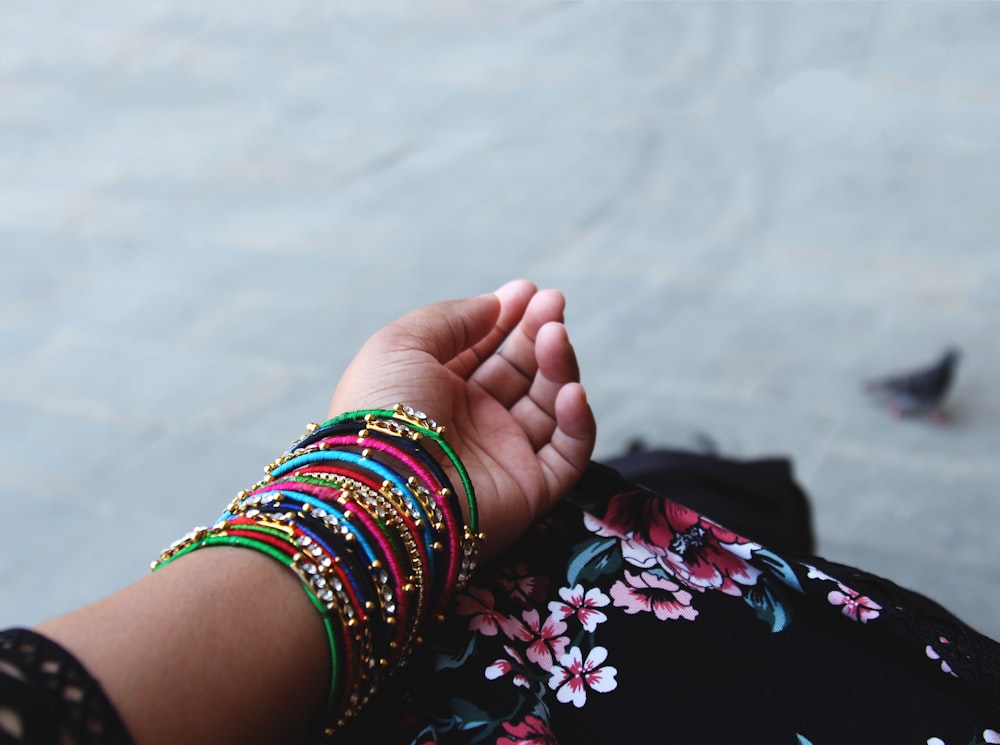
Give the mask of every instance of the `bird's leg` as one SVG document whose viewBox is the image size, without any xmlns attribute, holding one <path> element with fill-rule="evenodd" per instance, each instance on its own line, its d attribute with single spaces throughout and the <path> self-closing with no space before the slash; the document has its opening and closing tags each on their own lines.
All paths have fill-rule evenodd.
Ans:
<svg viewBox="0 0 1000 745">
<path fill-rule="evenodd" d="M 936 407 L 930 411 L 928 417 L 932 423 L 938 426 L 944 426 L 950 423 L 950 417 L 947 411 L 939 407 Z"/>
</svg>

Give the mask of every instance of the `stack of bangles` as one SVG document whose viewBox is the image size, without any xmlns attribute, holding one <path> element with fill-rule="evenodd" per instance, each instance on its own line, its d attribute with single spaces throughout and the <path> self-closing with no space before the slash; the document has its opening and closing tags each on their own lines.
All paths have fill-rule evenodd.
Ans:
<svg viewBox="0 0 1000 745">
<path fill-rule="evenodd" d="M 322 618 L 329 643 L 332 676 L 324 720 L 327 737 L 358 713 L 383 680 L 404 664 L 430 618 L 438 617 L 454 592 L 465 584 L 473 570 L 480 541 L 475 495 L 466 470 L 443 436 L 443 429 L 423 413 L 397 404 L 392 410 L 365 410 L 342 414 L 321 425 L 309 424 L 306 433 L 281 457 L 265 469 L 266 477 L 248 490 L 240 492 L 213 526 L 198 528 L 166 548 L 152 565 L 154 570 L 190 552 L 206 546 L 240 546 L 260 551 L 287 566 L 297 575 Z M 469 523 L 465 525 L 459 500 L 441 465 L 422 447 L 429 439 L 442 451 L 458 472 L 468 504 Z"/>
</svg>

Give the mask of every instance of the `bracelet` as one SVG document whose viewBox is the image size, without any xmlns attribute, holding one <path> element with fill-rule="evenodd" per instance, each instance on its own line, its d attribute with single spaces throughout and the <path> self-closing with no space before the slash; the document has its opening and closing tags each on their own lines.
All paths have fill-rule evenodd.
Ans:
<svg viewBox="0 0 1000 745">
<path fill-rule="evenodd" d="M 470 579 L 481 540 L 475 494 L 468 472 L 444 437 L 444 429 L 420 411 L 398 404 L 391 409 L 370 409 L 340 414 L 321 425 L 313 423 L 285 453 L 265 468 L 264 478 L 236 495 L 213 525 L 196 528 L 164 549 L 152 566 L 155 570 L 193 551 L 217 545 L 236 546 L 263 553 L 293 571 L 322 619 L 329 649 L 331 675 L 324 715 L 324 736 L 330 736 L 361 709 L 384 680 L 407 661 L 430 619 L 439 617 L 451 596 Z M 424 447 L 432 441 L 457 473 L 464 489 L 468 518 L 444 468 Z"/>
<path fill-rule="evenodd" d="M 478 513 L 473 486 L 467 471 L 455 452 L 444 439 L 444 427 L 439 425 L 423 412 L 397 403 L 391 410 L 373 409 L 345 413 L 331 419 L 316 431 L 322 432 L 322 427 L 361 419 L 372 428 L 394 435 L 407 437 L 412 440 L 418 442 L 425 437 L 434 441 L 450 461 L 458 474 L 465 490 L 469 512 L 469 527 L 472 532 L 478 531 Z"/>
<path fill-rule="evenodd" d="M 343 514 L 335 505 L 351 504 L 362 509 L 366 519 L 356 509 L 354 513 L 380 545 L 398 589 L 416 582 L 418 617 L 423 613 L 424 599 L 423 589 L 428 580 L 426 568 L 430 564 L 424 546 L 413 538 L 415 529 L 405 512 L 398 513 L 381 503 L 384 499 L 382 495 L 357 482 L 339 476 L 337 480 L 317 479 L 319 486 L 353 487 L 361 497 L 351 500 L 342 495 L 323 504 L 314 497 L 291 491 L 284 485 L 283 491 L 260 491 L 251 495 L 243 491 L 220 519 L 228 519 L 233 513 L 246 510 L 245 514 L 252 515 L 258 509 L 278 509 L 285 504 L 296 506 L 299 498 L 306 501 L 301 505 L 302 531 L 311 539 L 321 541 L 320 537 L 312 533 L 305 527 L 309 520 L 323 520 L 326 526 L 345 534 L 351 531 L 362 544 L 369 559 L 368 570 L 380 578 L 384 570 L 383 565 L 353 524 L 339 519 Z M 394 615 L 397 602 L 403 606 L 404 615 L 408 601 L 405 595 L 385 591 L 386 579 L 376 583 L 382 586 L 377 594 L 387 615 Z M 394 557 L 399 540 L 414 571 L 403 579 L 399 563 Z M 301 486 L 302 481 L 312 481 L 309 477 L 299 474 L 295 488 L 309 488 Z M 395 523 L 395 531 L 385 532 L 384 519 Z M 404 628 L 400 625 L 395 641 L 402 644 Z M 387 537 L 394 542 L 390 548 L 384 542 Z M 371 530 L 373 520 L 379 529 Z M 422 581 L 418 581 L 413 575 L 419 575 Z"/>
</svg>

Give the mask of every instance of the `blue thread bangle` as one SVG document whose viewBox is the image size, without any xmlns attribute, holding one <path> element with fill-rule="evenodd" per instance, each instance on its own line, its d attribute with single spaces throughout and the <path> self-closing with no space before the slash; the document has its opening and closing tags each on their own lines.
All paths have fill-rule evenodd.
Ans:
<svg viewBox="0 0 1000 745">
<path fill-rule="evenodd" d="M 430 527 L 433 522 L 419 503 L 410 493 L 404 480 L 397 474 L 371 458 L 365 458 L 358 454 L 344 451 L 328 450 L 317 450 L 295 456 L 275 467 L 269 474 L 276 480 L 290 471 L 310 463 L 333 460 L 351 463 L 378 475 L 384 480 L 389 481 L 407 497 L 407 502 L 416 509 L 411 513 L 414 517 L 422 520 L 424 526 L 423 531 L 426 544 L 431 545 L 433 538 L 430 532 Z"/>
</svg>

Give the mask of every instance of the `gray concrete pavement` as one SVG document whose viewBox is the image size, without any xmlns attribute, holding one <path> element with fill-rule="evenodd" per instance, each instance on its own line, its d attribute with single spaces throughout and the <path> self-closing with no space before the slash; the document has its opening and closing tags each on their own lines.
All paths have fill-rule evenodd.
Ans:
<svg viewBox="0 0 1000 745">
<path fill-rule="evenodd" d="M 1000 252 L 996 246 L 1000 159 L 1000 7 L 994 4 L 670 5 L 660 3 L 336 5 L 294 1 L 282 3 L 6 3 L 0 10 L 0 483 L 0 625 L 35 622 L 140 577 L 161 545 L 208 518 L 310 420 L 322 416 L 334 380 L 359 343 L 382 323 L 427 300 L 485 291 L 516 275 L 566 290 L 569 320 L 601 427 L 598 453 L 610 454 L 637 431 L 655 443 L 687 445 L 704 432 L 731 455 L 789 454 L 815 503 L 821 553 L 921 588 L 982 630 L 1000 637 L 997 546 L 1000 427 Z M 859 380 L 933 357 L 948 342 L 966 350 L 948 426 L 895 421 L 863 399 Z"/>
</svg>

